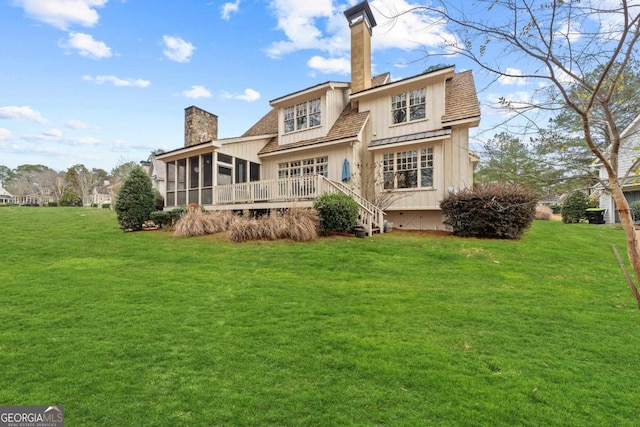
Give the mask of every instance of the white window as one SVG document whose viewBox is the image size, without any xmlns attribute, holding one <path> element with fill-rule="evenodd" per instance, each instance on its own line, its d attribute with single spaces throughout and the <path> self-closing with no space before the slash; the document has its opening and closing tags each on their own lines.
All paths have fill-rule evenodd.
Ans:
<svg viewBox="0 0 640 427">
<path fill-rule="evenodd" d="M 424 119 L 426 116 L 425 108 L 426 102 L 426 89 L 424 88 L 414 90 L 398 94 L 392 96 L 391 101 L 392 123 L 395 124 L 404 123 L 408 120 L 413 121 Z M 410 100 L 407 106 L 407 98 Z"/>
<path fill-rule="evenodd" d="M 291 132 L 295 130 L 294 111 L 294 107 L 288 107 L 284 109 L 284 132 L 286 133 Z"/>
<path fill-rule="evenodd" d="M 321 99 L 317 98 L 308 102 L 301 103 L 284 109 L 284 132 L 287 133 L 299 130 L 320 126 L 322 122 L 321 117 Z"/>
<path fill-rule="evenodd" d="M 433 148 L 425 148 L 427 149 L 402 151 L 395 153 L 387 153 L 383 155 L 383 173 L 384 189 L 400 189 L 423 188 L 433 187 L 433 175 L 434 161 Z"/>
<path fill-rule="evenodd" d="M 328 156 L 301 160 L 290 162 L 278 163 L 278 177 L 281 178 L 317 175 L 322 175 L 326 177 L 328 176 Z"/>
</svg>

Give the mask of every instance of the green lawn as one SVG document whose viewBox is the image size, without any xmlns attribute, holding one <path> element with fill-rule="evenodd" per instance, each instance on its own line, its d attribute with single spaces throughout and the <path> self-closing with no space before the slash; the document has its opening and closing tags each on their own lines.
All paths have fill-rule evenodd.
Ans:
<svg viewBox="0 0 640 427">
<path fill-rule="evenodd" d="M 67 426 L 375 426 L 517 426 L 636 426 L 640 423 L 639 398 L 640 313 L 611 252 L 612 242 L 625 254 L 623 231 L 606 226 L 536 222 L 521 241 L 500 241 L 428 236 L 397 232 L 361 239 L 342 237 L 307 243 L 278 242 L 228 243 L 223 237 L 177 238 L 166 232 L 122 233 L 109 210 L 68 208 L 0 208 L 0 405 L 63 405 Z"/>
</svg>

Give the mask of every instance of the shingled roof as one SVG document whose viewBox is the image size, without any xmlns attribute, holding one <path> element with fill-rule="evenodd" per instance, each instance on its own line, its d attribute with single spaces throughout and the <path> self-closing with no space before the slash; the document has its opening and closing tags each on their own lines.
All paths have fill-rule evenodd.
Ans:
<svg viewBox="0 0 640 427">
<path fill-rule="evenodd" d="M 266 114 L 248 130 L 241 137 L 259 136 L 261 135 L 278 134 L 278 113 L 277 109 L 273 108 Z"/>
<path fill-rule="evenodd" d="M 445 88 L 445 113 L 442 117 L 443 124 L 460 120 L 480 117 L 480 109 L 472 73 L 471 71 L 466 71 L 454 75 L 451 79 L 447 80 Z"/>
<path fill-rule="evenodd" d="M 349 104 L 343 111 L 334 124 L 326 136 L 312 139 L 299 141 L 294 143 L 284 145 L 280 145 L 277 138 L 273 138 L 257 155 L 269 154 L 287 150 L 294 148 L 305 147 L 329 142 L 342 140 L 357 137 L 361 131 L 369 116 L 369 112 L 360 112 L 356 109 L 352 109 Z"/>
</svg>

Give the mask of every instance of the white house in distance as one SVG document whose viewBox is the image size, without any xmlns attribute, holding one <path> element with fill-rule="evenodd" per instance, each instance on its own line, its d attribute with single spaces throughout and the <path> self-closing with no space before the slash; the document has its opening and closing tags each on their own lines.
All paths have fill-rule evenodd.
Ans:
<svg viewBox="0 0 640 427">
<path fill-rule="evenodd" d="M 628 202 L 631 203 L 640 200 L 640 164 L 635 164 L 640 154 L 640 114 L 620 133 L 621 141 L 618 163 L 618 176 L 622 179 L 628 172 L 628 176 L 623 180 L 623 191 Z M 600 192 L 599 202 L 599 206 L 605 209 L 604 217 L 605 223 L 612 223 L 619 222 L 616 210 L 616 205 L 612 195 L 603 190 L 601 185 L 596 185 L 595 190 Z M 607 178 L 607 173 L 603 166 L 599 168 L 599 179 L 606 182 Z"/>
<path fill-rule="evenodd" d="M 360 205 L 360 222 L 371 232 L 382 227 L 383 218 L 393 223 L 396 228 L 415 230 L 443 229 L 443 219 L 438 203 L 451 191 L 472 186 L 474 165 L 479 159 L 468 150 L 469 129 L 479 125 L 480 110 L 471 71 L 456 73 L 453 65 L 393 82 L 388 73 L 371 77 L 371 35 L 376 23 L 368 3 L 364 1 L 344 12 L 351 30 L 351 82 L 328 81 L 270 100 L 270 111 L 242 135 L 234 138 L 217 139 L 217 116 L 193 106 L 185 110 L 185 146 L 156 157 L 166 164 L 165 209 L 196 202 L 209 210 L 253 210 L 311 206 L 315 198 L 327 191 L 339 191 L 352 195 Z M 385 198 L 385 205 L 375 202 Z"/>
</svg>

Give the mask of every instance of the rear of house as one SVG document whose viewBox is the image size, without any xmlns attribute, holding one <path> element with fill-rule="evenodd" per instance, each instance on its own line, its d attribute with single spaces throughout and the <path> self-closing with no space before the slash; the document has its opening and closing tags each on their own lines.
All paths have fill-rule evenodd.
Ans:
<svg viewBox="0 0 640 427">
<path fill-rule="evenodd" d="M 361 206 L 360 218 L 368 227 L 382 229 L 383 216 L 398 228 L 418 230 L 443 228 L 439 203 L 449 192 L 473 186 L 473 169 L 479 158 L 469 152 L 469 129 L 479 125 L 480 111 L 471 71 L 456 74 L 453 66 L 438 69 L 398 81 L 392 81 L 388 73 L 371 77 L 371 36 L 376 23 L 366 0 L 344 12 L 351 30 L 351 82 L 328 81 L 270 100 L 269 111 L 240 137 L 217 139 L 218 117 L 194 106 L 185 109 L 185 147 L 157 156 L 166 166 L 165 209 L 196 202 L 208 209 L 258 210 L 309 206 L 325 191 L 339 191 L 352 195 Z"/>
</svg>

